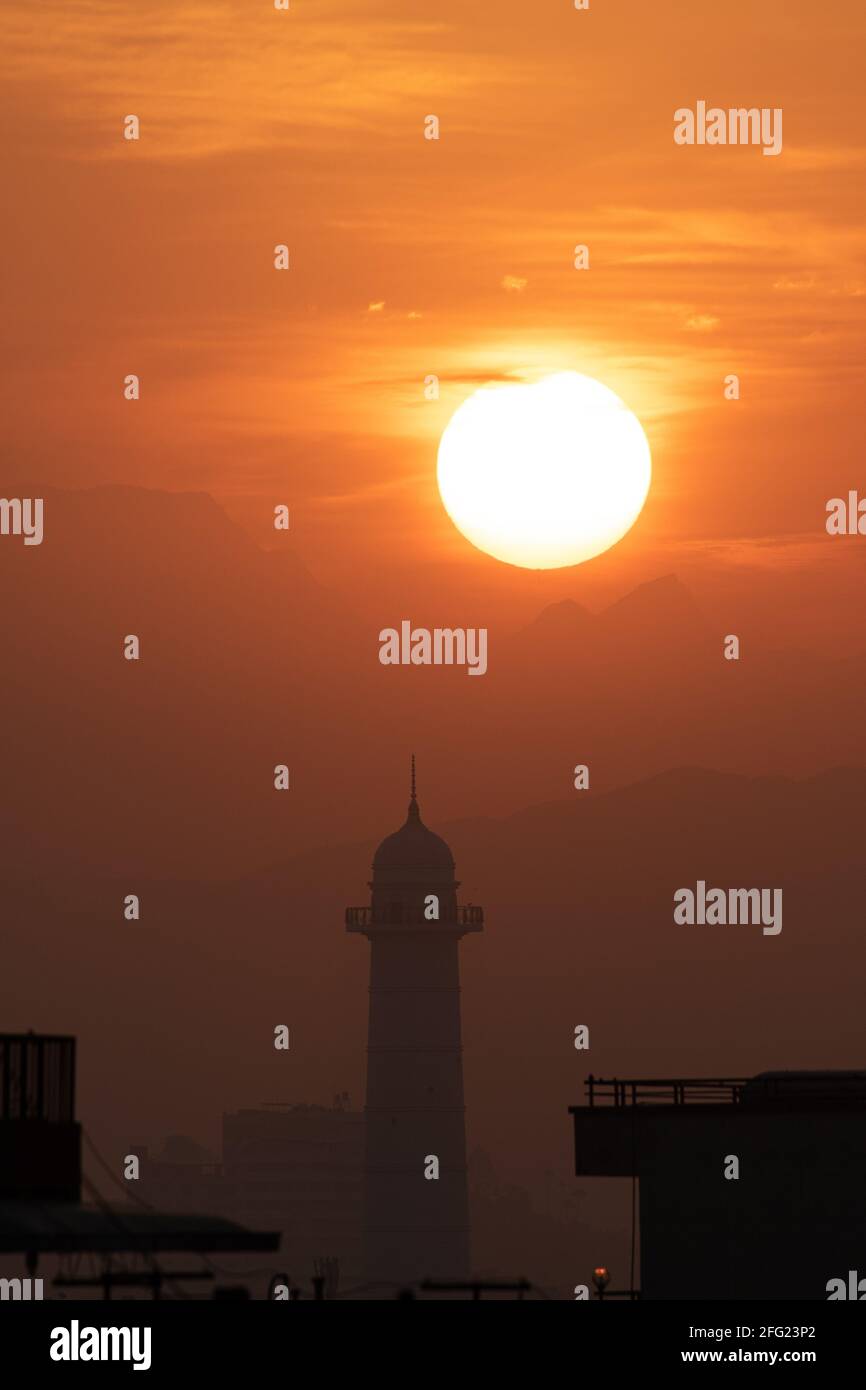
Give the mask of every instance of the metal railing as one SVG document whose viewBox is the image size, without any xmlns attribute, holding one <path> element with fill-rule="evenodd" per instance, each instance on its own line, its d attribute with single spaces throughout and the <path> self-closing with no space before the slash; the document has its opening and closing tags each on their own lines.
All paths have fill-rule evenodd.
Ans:
<svg viewBox="0 0 866 1390">
<path fill-rule="evenodd" d="M 484 918 L 483 907 L 471 905 L 461 906 L 451 909 L 445 908 L 442 916 L 434 920 L 426 919 L 423 907 L 407 907 L 400 904 L 392 904 L 378 910 L 368 906 L 346 908 L 345 921 L 347 926 L 362 928 L 378 926 L 425 925 L 435 928 L 437 924 L 459 925 L 468 927 L 482 926 Z"/>
<path fill-rule="evenodd" d="M 744 1087 L 749 1079 L 684 1078 L 646 1079 L 603 1079 L 590 1075 L 585 1083 L 589 1106 L 610 1104 L 616 1107 L 645 1104 L 678 1106 L 696 1104 L 740 1104 Z"/>
<path fill-rule="evenodd" d="M 44 1036 L 29 1034 L 0 1034 L 0 1120 L 39 1120 L 71 1124 L 74 1120 L 75 1090 L 75 1037 Z"/>
</svg>

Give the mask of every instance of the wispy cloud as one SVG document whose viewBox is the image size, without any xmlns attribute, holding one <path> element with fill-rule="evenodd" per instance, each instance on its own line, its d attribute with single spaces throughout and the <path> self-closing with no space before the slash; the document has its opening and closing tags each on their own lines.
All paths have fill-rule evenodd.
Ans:
<svg viewBox="0 0 866 1390">
<path fill-rule="evenodd" d="M 10 5 L 3 24 L 6 81 L 29 88 L 37 101 L 64 107 L 66 147 L 82 159 L 122 158 L 129 152 L 120 136 L 123 116 L 136 113 L 142 124 L 136 156 L 146 161 L 196 158 L 245 149 L 326 147 L 338 140 L 399 140 L 414 102 L 419 132 L 431 90 L 443 108 L 462 95 L 507 81 L 509 69 L 481 56 L 459 63 L 442 61 L 443 50 L 459 47 L 459 32 L 430 13 L 407 16 L 404 9 L 370 11 L 296 0 L 289 12 L 236 0 L 153 0 L 131 7 L 112 0 L 81 0 L 60 4 L 32 4 Z M 452 114 L 449 124 L 452 133 L 464 126 L 461 118 Z"/>
</svg>

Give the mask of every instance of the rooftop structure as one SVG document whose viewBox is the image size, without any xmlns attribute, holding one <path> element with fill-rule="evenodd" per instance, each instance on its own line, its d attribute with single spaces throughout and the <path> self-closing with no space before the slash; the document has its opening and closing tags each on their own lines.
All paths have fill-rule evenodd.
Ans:
<svg viewBox="0 0 866 1390">
<path fill-rule="evenodd" d="M 825 1299 L 828 1281 L 862 1265 L 866 1246 L 866 1071 L 767 1071 L 750 1078 L 589 1079 L 586 1104 L 569 1108 L 574 1124 L 575 1172 L 580 1176 L 630 1177 L 639 1184 L 641 1297 L 647 1299 Z"/>
</svg>

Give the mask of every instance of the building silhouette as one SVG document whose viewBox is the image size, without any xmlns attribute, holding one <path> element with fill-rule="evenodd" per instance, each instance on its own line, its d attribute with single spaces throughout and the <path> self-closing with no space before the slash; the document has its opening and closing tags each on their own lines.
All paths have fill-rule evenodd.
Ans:
<svg viewBox="0 0 866 1390">
<path fill-rule="evenodd" d="M 363 1116 L 351 1108 L 347 1093 L 335 1097 L 332 1107 L 308 1104 L 274 1105 L 227 1114 L 223 1118 L 223 1165 L 230 1215 L 242 1225 L 262 1226 L 282 1232 L 282 1265 L 297 1283 L 307 1283 L 315 1266 L 327 1257 L 338 1261 L 340 1287 L 349 1287 L 362 1279 L 362 1200 Z"/>
<path fill-rule="evenodd" d="M 264 1297 L 270 1276 L 286 1272 L 293 1287 L 309 1288 L 315 1269 L 328 1259 L 337 1273 L 333 1291 L 362 1283 L 362 1232 L 363 1117 L 344 1092 L 335 1096 L 332 1105 L 273 1102 L 223 1115 L 221 1156 L 217 1160 L 186 1136 L 170 1136 L 159 1155 L 133 1145 L 142 1162 L 138 1194 L 166 1211 L 194 1209 L 197 1202 L 242 1226 L 279 1232 L 281 1239 L 280 1252 L 259 1260 L 249 1283 L 254 1295 Z"/>
<path fill-rule="evenodd" d="M 280 1234 L 273 1231 L 250 1230 L 221 1217 L 183 1211 L 168 1212 L 106 1201 L 82 1171 L 82 1129 L 75 1117 L 76 1038 L 30 1034 L 0 1034 L 0 1257 L 23 1257 L 28 1278 L 36 1277 L 41 1259 L 60 1256 L 91 1256 L 103 1266 L 96 1274 L 54 1277 L 53 1286 L 77 1289 L 102 1290 L 106 1299 L 117 1289 L 148 1288 L 158 1297 L 163 1284 L 214 1278 L 201 1268 L 180 1273 L 160 1265 L 161 1257 L 183 1253 L 232 1255 L 241 1252 L 277 1252 Z M 147 1269 L 119 1270 L 112 1261 L 130 1256 L 142 1257 Z M 84 1184 L 97 1200 L 92 1205 L 81 1201 Z M 125 1186 L 118 1174 L 116 1186 Z"/>
<path fill-rule="evenodd" d="M 366 936 L 371 946 L 364 1173 L 364 1250 L 366 1278 L 372 1283 L 409 1284 L 426 1278 L 462 1279 L 470 1272 L 470 1247 L 462 1060 L 458 943 L 465 934 L 483 930 L 483 913 L 479 907 L 458 907 L 454 860 L 447 844 L 423 824 L 417 802 L 413 756 L 411 794 L 405 825 L 381 843 L 373 860 L 370 906 L 346 909 L 346 930 Z"/>
<path fill-rule="evenodd" d="M 640 1235 L 640 1297 L 653 1300 L 826 1300 L 828 1281 L 858 1270 L 866 1276 L 866 1218 L 862 1183 L 866 1170 L 866 1071 L 782 1071 L 761 1073 L 750 1079 L 605 1080 L 588 1077 L 586 1104 L 570 1108 L 574 1123 L 575 1171 L 580 1176 L 630 1177 L 639 1185 Z"/>
</svg>

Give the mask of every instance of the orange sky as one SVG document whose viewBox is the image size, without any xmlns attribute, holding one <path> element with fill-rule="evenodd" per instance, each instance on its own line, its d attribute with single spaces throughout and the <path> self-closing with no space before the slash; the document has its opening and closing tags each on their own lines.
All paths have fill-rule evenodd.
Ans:
<svg viewBox="0 0 866 1390">
<path fill-rule="evenodd" d="M 523 597 L 610 588 L 702 563 L 749 571 L 826 565 L 825 500 L 864 483 L 863 321 L 866 304 L 863 222 L 866 155 L 861 72 L 866 20 L 861 0 L 730 0 L 592 0 L 589 12 L 575 12 L 569 0 L 467 4 L 465 0 L 293 0 L 288 15 L 261 0 L 115 2 L 6 0 L 3 16 L 7 300 L 3 410 L 7 492 L 111 482 L 209 491 L 267 544 L 273 503 L 291 505 L 293 546 L 320 578 L 362 593 L 414 567 Z M 556 577 L 529 576 L 477 555 L 449 524 L 435 493 L 435 444 L 454 407 L 478 384 L 569 367 L 601 378 L 640 415 L 654 450 L 654 485 L 638 526 L 608 557 Z M 769 160 L 756 148 L 677 148 L 672 139 L 674 109 L 707 103 L 784 108 L 784 153 Z M 142 401 L 121 399 L 126 373 L 141 374 Z M 742 401 L 722 400 L 726 373 L 741 375 Z M 434 372 L 443 384 L 440 402 L 424 401 L 423 379 Z M 290 245 L 291 271 L 273 270 L 275 243 Z M 590 246 L 590 272 L 572 269 L 575 243 Z M 123 117 L 140 116 L 140 142 L 122 139 Z M 440 141 L 423 139 L 424 116 L 440 118 Z"/>
<path fill-rule="evenodd" d="M 268 0 L 1 0 L 3 244 L 2 497 L 113 484 L 208 493 L 265 546 L 283 545 L 338 595 L 312 597 L 289 560 L 250 564 L 215 522 L 185 543 L 185 516 L 213 518 L 208 507 L 129 506 L 145 523 L 126 546 L 115 497 L 81 521 L 81 506 L 47 507 L 44 549 L 3 548 L 9 803 L 0 815 L 9 878 L 29 878 L 11 915 L 14 948 L 0 984 L 6 1026 L 69 1030 L 81 1037 L 86 1108 L 123 1141 L 164 1126 L 211 1126 L 222 1105 L 259 1101 L 261 1000 L 289 1000 L 306 1060 L 298 1097 L 360 1086 L 367 964 L 342 936 L 342 907 L 362 900 L 372 845 L 402 818 L 410 750 L 417 749 L 425 816 L 452 839 L 467 900 L 483 901 L 493 927 L 466 966 L 467 1092 L 476 1137 L 507 1163 L 570 1161 L 566 1104 L 578 1099 L 569 1011 L 592 981 L 611 1071 L 670 1074 L 779 1065 L 850 1065 L 863 1040 L 858 985 L 860 860 L 853 845 L 862 779 L 865 537 L 830 539 L 824 529 L 826 500 L 866 486 L 865 0 L 591 0 L 588 13 L 558 0 L 295 0 L 284 14 Z M 566 369 L 600 378 L 639 415 L 653 448 L 653 486 L 641 517 L 618 546 L 579 568 L 534 574 L 480 555 L 454 530 L 435 491 L 436 445 L 448 417 L 476 386 Z M 796 882 L 781 971 L 752 974 L 742 950 L 654 935 L 672 886 L 742 862 L 747 850 L 779 868 L 722 882 Z M 377 633 L 402 621 L 491 628 L 490 679 L 380 666 Z M 784 109 L 784 152 L 674 145 L 674 110 L 698 103 Z M 567 608 L 519 637 L 545 603 L 569 597 L 596 613 L 634 587 L 675 571 L 680 579 L 595 625 Z M 152 934 L 117 937 L 120 874 L 142 894 Z M 572 766 L 586 759 L 609 804 L 589 802 L 572 829 Z M 121 669 L 119 634 L 145 633 L 141 670 Z M 722 634 L 743 633 L 741 666 L 723 661 Z M 844 770 L 792 793 L 786 780 L 844 764 Z M 271 767 L 286 758 L 293 796 L 271 790 Z M 273 532 L 276 503 L 291 506 L 291 531 Z M 126 374 L 141 375 L 142 400 L 122 399 Z M 288 243 L 291 271 L 273 270 L 273 247 Z M 573 269 L 574 244 L 590 246 L 591 270 Z M 727 374 L 741 376 L 742 400 L 723 400 Z M 129 113 L 142 121 L 138 143 L 121 137 Z M 426 115 L 440 117 L 440 141 L 423 139 Z M 645 981 L 662 961 L 661 1006 Z M 52 550 L 52 516 L 73 518 Z M 731 997 L 746 1022 L 731 1044 Z M 438 403 L 422 394 L 431 373 L 443 384 Z M 222 879 L 252 874 L 228 897 Z M 215 1042 L 211 1016 L 230 1020 Z"/>
</svg>

